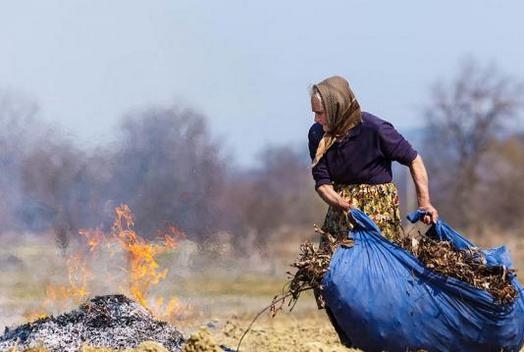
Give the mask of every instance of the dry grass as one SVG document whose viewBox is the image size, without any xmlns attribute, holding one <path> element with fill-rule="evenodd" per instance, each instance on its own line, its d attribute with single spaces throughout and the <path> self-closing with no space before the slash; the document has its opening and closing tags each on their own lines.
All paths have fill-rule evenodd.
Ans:
<svg viewBox="0 0 524 352">
<path fill-rule="evenodd" d="M 176 297 L 186 312 L 171 322 L 188 337 L 192 335 L 196 338 L 202 334 L 215 342 L 235 348 L 240 336 L 257 312 L 269 304 L 276 293 L 280 293 L 288 279 L 286 272 L 290 269 L 289 264 L 297 257 L 299 245 L 306 239 L 314 238 L 312 229 L 304 236 L 288 236 L 284 244 L 279 242 L 276 256 L 255 255 L 259 252 L 255 248 L 252 256 L 236 259 L 226 250 L 211 255 L 201 256 L 197 248 L 189 243 L 185 244 L 161 257 L 160 265 L 169 269 L 167 278 L 152 291 L 153 295 L 160 293 L 167 297 Z M 67 278 L 64 268 L 65 263 L 54 243 L 53 236 L 39 237 L 17 235 L 10 238 L 3 237 L 4 243 L 0 250 L 0 263 L 3 269 L 0 273 L 0 327 L 17 325 L 27 322 L 27 313 L 42 311 L 46 285 L 50 283 L 63 283 Z M 251 333 L 247 335 L 242 345 L 242 351 L 275 351 L 298 352 L 329 351 L 334 352 L 349 351 L 338 343 L 338 338 L 324 312 L 318 310 L 312 293 L 305 293 L 292 312 L 284 312 L 273 318 L 265 314 L 256 322 Z M 508 236 L 487 244 L 492 245 L 507 243 L 518 267 L 524 267 L 524 239 Z M 94 294 L 111 294 L 121 292 L 126 287 L 117 287 L 98 282 Z M 77 306 L 75 302 L 55 302 L 48 312 L 55 314 L 71 310 Z M 104 351 L 100 349 L 85 349 L 85 352 Z M 72 240 L 69 250 L 74 249 L 76 242 Z M 148 351 L 147 349 L 133 351 Z"/>
<path fill-rule="evenodd" d="M 189 262 L 183 248 L 164 255 L 160 261 L 161 266 L 169 268 L 168 277 L 152 291 L 151 295 L 160 293 L 166 297 L 176 297 L 185 311 L 171 322 L 188 337 L 193 336 L 202 338 L 202 328 L 218 344 L 222 344 L 235 348 L 241 333 L 245 330 L 257 312 L 270 303 L 273 296 L 281 291 L 287 279 L 286 272 L 289 268 L 288 264 L 296 255 L 297 244 L 290 245 L 290 252 L 294 246 L 295 253 L 287 257 L 269 257 L 256 256 L 234 259 L 226 253 L 204 257 L 192 251 Z M 0 248 L 0 260 L 10 264 L 0 274 L 1 289 L 0 306 L 0 326 L 15 326 L 27 322 L 31 313 L 49 313 L 58 314 L 78 307 L 78 302 L 56 302 L 52 305 L 43 305 L 46 299 L 45 288 L 48 284 L 66 284 L 65 260 L 56 248 L 51 235 L 47 238 L 23 237 L 8 240 L 9 245 Z M 340 347 L 336 334 L 323 311 L 318 311 L 312 294 L 306 294 L 292 313 L 284 313 L 273 319 L 265 315 L 254 325 L 253 330 L 246 338 L 242 346 L 242 351 L 318 351 L 322 350 L 338 352 L 348 350 Z M 126 288 L 99 283 L 93 294 L 112 294 Z M 105 351 L 86 347 L 84 352 Z M 133 351 L 150 351 L 142 348 Z"/>
<path fill-rule="evenodd" d="M 454 277 L 475 287 L 488 292 L 492 295 L 499 304 L 509 304 L 515 300 L 518 295 L 518 293 L 511 283 L 511 279 L 514 274 L 514 270 L 505 267 L 501 265 L 497 266 L 487 266 L 485 257 L 479 248 L 474 248 L 459 250 L 455 248 L 451 242 L 435 240 L 422 235 L 415 237 L 406 237 L 398 241 L 399 246 L 412 253 L 427 267 L 440 274 L 447 277 Z"/>
</svg>

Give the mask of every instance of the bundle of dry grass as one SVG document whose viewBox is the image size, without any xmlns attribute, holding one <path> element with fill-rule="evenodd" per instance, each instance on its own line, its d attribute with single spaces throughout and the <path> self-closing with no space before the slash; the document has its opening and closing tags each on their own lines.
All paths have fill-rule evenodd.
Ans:
<svg viewBox="0 0 524 352">
<path fill-rule="evenodd" d="M 496 303 L 504 305 L 512 303 L 519 294 L 511 283 L 511 278 L 515 271 L 502 266 L 487 266 L 484 254 L 477 247 L 466 250 L 457 250 L 450 242 L 434 240 L 420 233 L 417 238 L 410 236 L 401 237 L 396 244 L 410 252 L 422 262 L 425 266 L 433 271 L 448 277 L 454 277 L 475 287 L 489 292 L 495 299 Z M 292 310 L 302 292 L 309 290 L 322 289 L 321 284 L 322 279 L 329 266 L 332 254 L 340 246 L 353 246 L 352 241 L 348 239 L 337 240 L 329 234 L 315 227 L 315 229 L 322 237 L 322 245 L 318 246 L 308 241 L 302 244 L 300 248 L 300 255 L 291 265 L 296 271 L 287 273 L 290 279 L 282 293 L 274 297 L 270 309 L 274 316 L 283 306 L 289 297 L 288 305 Z M 317 295 L 318 302 L 322 307 L 324 303 L 321 295 Z"/>
<path fill-rule="evenodd" d="M 419 239 L 404 236 L 395 243 L 410 252 L 416 257 L 428 268 L 445 276 L 454 277 L 481 289 L 488 291 L 499 304 L 509 304 L 515 300 L 518 294 L 511 282 L 511 276 L 514 270 L 500 266 L 488 267 L 483 253 L 478 249 L 458 250 L 454 248 L 450 242 L 434 240 L 424 235 L 419 234 Z M 241 337 L 237 348 L 239 352 L 242 341 L 260 315 L 269 310 L 274 316 L 283 309 L 286 302 L 291 312 L 303 291 L 322 289 L 322 280 L 329 267 L 332 255 L 339 246 L 352 247 L 354 242 L 350 239 L 339 240 L 315 226 L 315 231 L 321 235 L 321 246 L 308 241 L 304 242 L 300 247 L 300 253 L 298 257 L 291 265 L 297 271 L 288 273 L 289 281 L 284 287 L 281 293 L 275 296 L 270 305 L 259 312 L 252 321 Z M 325 303 L 321 294 L 316 296 L 318 305 L 325 308 Z"/>
<path fill-rule="evenodd" d="M 328 233 L 323 231 L 315 226 L 315 231 L 321 235 L 322 241 L 320 246 L 309 241 L 304 242 L 300 247 L 300 252 L 299 256 L 290 266 L 297 270 L 294 272 L 286 272 L 290 280 L 280 295 L 275 296 L 270 307 L 273 316 L 283 308 L 287 298 L 289 298 L 288 305 L 292 311 L 302 292 L 309 290 L 322 289 L 321 282 L 324 275 L 328 270 L 332 255 L 339 246 L 350 247 L 353 245 L 353 241 L 349 239 L 338 240 Z M 324 307 L 325 303 L 322 296 L 318 294 L 317 299 L 320 306 Z"/>
<path fill-rule="evenodd" d="M 349 247 L 353 245 L 353 241 L 348 239 L 341 240 L 337 240 L 331 235 L 321 230 L 315 226 L 315 230 L 322 236 L 321 247 L 309 241 L 304 242 L 300 247 L 300 253 L 297 259 L 290 265 L 297 270 L 294 272 L 287 272 L 289 279 L 288 283 L 283 288 L 282 292 L 274 297 L 270 305 L 259 311 L 241 336 L 236 350 L 240 352 L 240 347 L 245 336 L 251 329 L 256 320 L 265 312 L 269 310 L 273 317 L 280 311 L 281 311 L 286 303 L 291 311 L 297 302 L 302 292 L 311 290 L 322 289 L 321 282 L 324 275 L 327 271 L 329 267 L 332 255 L 339 246 L 344 246 Z M 317 301 L 319 305 L 325 306 L 325 303 L 321 295 L 317 295 Z"/>
<path fill-rule="evenodd" d="M 503 266 L 487 266 L 485 257 L 479 248 L 472 248 L 465 250 L 457 250 L 449 241 L 441 241 L 435 240 L 423 235 L 416 237 L 405 237 L 398 241 L 398 245 L 412 253 L 416 257 L 428 268 L 442 275 L 456 278 L 480 289 L 485 290 L 491 294 L 499 304 L 511 304 L 516 298 L 518 293 L 511 283 L 511 278 L 514 273 L 514 269 L 509 269 Z"/>
</svg>

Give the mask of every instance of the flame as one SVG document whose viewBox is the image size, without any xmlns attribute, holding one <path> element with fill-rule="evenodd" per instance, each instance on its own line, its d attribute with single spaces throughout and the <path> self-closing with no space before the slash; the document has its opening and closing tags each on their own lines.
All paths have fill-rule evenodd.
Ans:
<svg viewBox="0 0 524 352">
<path fill-rule="evenodd" d="M 159 265 L 155 258 L 160 254 L 166 251 L 168 247 L 148 243 L 137 235 L 133 229 L 134 223 L 134 218 L 128 206 L 122 205 L 115 210 L 115 220 L 113 226 L 113 233 L 119 241 L 122 248 L 127 254 L 128 264 L 128 270 L 130 285 L 130 291 L 134 298 L 145 307 L 148 307 L 146 296 L 151 286 L 157 284 L 167 276 L 167 269 L 159 270 Z"/>
<path fill-rule="evenodd" d="M 84 229 L 79 230 L 79 234 L 85 238 L 87 242 L 90 252 L 94 252 L 99 246 L 104 241 L 105 237 L 104 233 L 98 228 L 96 230 L 92 231 Z"/>
<path fill-rule="evenodd" d="M 167 234 L 164 234 L 162 240 L 163 238 L 164 247 L 167 249 L 172 249 L 176 247 L 176 244 L 177 242 L 174 237 L 171 236 Z"/>
<path fill-rule="evenodd" d="M 48 314 L 41 310 L 37 310 L 27 309 L 23 314 L 24 318 L 28 321 L 35 321 L 44 318 L 48 316 Z"/>
<path fill-rule="evenodd" d="M 70 303 L 79 304 L 89 296 L 89 281 L 93 275 L 85 261 L 85 258 L 80 255 L 75 255 L 68 258 L 66 262 L 68 275 L 68 284 L 56 285 L 50 284 L 46 286 L 45 291 L 46 298 L 42 304 L 46 307 L 53 307 L 58 303 L 62 308 L 66 308 Z"/>
<path fill-rule="evenodd" d="M 127 284 L 123 285 L 111 276 L 105 278 L 104 282 L 113 283 L 113 287 L 123 286 L 135 300 L 161 318 L 168 319 L 181 316 L 183 311 L 188 309 L 175 298 L 170 298 L 167 305 L 163 296 L 151 297 L 150 291 L 152 287 L 158 284 L 167 277 L 168 270 L 161 268 L 157 260 L 158 256 L 176 247 L 178 241 L 186 236 L 183 231 L 174 226 L 168 226 L 165 232 L 157 233 L 157 241 L 153 242 L 147 241 L 138 235 L 134 229 L 134 217 L 128 205 L 123 204 L 115 209 L 115 217 L 111 234 L 107 235 L 100 229 L 79 231 L 89 250 L 87 254 L 83 252 L 70 256 L 67 261 L 68 283 L 64 285 L 47 285 L 46 290 L 46 299 L 43 304 L 50 306 L 54 303 L 61 302 L 62 304 L 70 302 L 77 304 L 86 299 L 92 292 L 92 282 L 101 277 L 92 268 L 98 257 L 108 260 L 118 253 L 123 253 L 126 262 L 124 267 L 119 267 L 127 278 Z M 109 256 L 104 254 L 109 251 Z M 106 275 L 112 275 L 111 271 Z"/>
<path fill-rule="evenodd" d="M 167 304 L 164 303 L 164 297 L 159 296 L 155 300 L 152 309 L 156 312 L 156 316 L 160 319 L 165 320 L 172 320 L 182 317 L 188 313 L 188 307 L 183 305 L 175 298 L 171 298 Z"/>
</svg>

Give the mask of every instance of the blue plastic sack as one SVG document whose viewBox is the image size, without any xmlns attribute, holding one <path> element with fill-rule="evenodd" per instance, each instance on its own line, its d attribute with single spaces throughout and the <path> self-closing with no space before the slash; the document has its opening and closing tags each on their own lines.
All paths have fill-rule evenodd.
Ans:
<svg viewBox="0 0 524 352">
<path fill-rule="evenodd" d="M 329 269 L 323 280 L 323 295 L 339 328 L 352 340 L 354 346 L 367 351 L 407 351 L 421 349 L 429 351 L 519 351 L 524 343 L 524 311 L 523 288 L 514 275 L 511 282 L 519 293 L 518 297 L 511 305 L 496 304 L 492 295 L 455 278 L 443 276 L 428 269 L 413 255 L 380 235 L 380 231 L 370 218 L 357 209 L 351 213 L 357 225 L 348 235 L 354 240 L 354 246 L 349 248 L 339 247 L 333 255 Z M 440 220 L 426 233 L 430 236 L 450 241 L 458 248 L 473 247 L 472 243 Z M 489 265 L 503 265 L 512 269 L 511 260 L 505 246 L 496 249 L 483 251 Z M 413 212 L 410 220 L 416 221 L 422 214 Z"/>
</svg>

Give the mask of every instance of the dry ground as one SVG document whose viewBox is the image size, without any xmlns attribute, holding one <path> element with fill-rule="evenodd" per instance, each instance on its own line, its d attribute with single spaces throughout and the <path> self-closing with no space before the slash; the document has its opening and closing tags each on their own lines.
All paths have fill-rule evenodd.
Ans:
<svg viewBox="0 0 524 352">
<path fill-rule="evenodd" d="M 176 249 L 159 257 L 160 268 L 168 268 L 168 275 L 160 284 L 150 289 L 151 296 L 160 295 L 167 299 L 175 297 L 179 303 L 178 312 L 169 321 L 191 339 L 185 351 L 221 351 L 217 345 L 224 345 L 236 349 L 240 337 L 257 313 L 271 302 L 272 298 L 281 291 L 286 279 L 286 271 L 297 253 L 293 252 L 299 243 L 288 252 L 278 249 L 278 257 L 269 257 L 256 252 L 245 258 L 234 258 L 227 245 L 211 245 L 200 248 L 192 243 L 184 242 Z M 67 286 L 68 278 L 67 262 L 68 256 L 62 257 L 55 246 L 52 236 L 4 235 L 3 245 L 0 249 L 0 264 L 3 269 L 0 273 L 0 329 L 6 326 L 16 326 L 35 319 L 39 313 L 59 314 L 76 308 L 81 300 L 62 300 L 49 297 L 45 290 L 48 285 Z M 348 350 L 339 344 L 335 333 L 323 311 L 318 311 L 312 296 L 305 293 L 292 312 L 282 311 L 273 319 L 267 313 L 260 317 L 242 343 L 240 351 L 281 351 L 292 352 L 316 351 L 335 352 Z M 90 266 L 90 295 L 122 293 L 130 295 L 126 288 L 124 273 L 114 273 L 115 280 L 107 282 L 107 271 L 118 266 L 103 262 L 103 256 L 93 257 Z M 136 351 L 161 351 L 159 346 L 140 346 Z M 77 254 L 79 243 L 73 242 L 68 250 L 69 255 Z M 86 347 L 85 351 L 103 351 Z M 78 285 L 78 268 L 75 278 Z"/>
<path fill-rule="evenodd" d="M 178 312 L 170 318 L 170 322 L 192 340 L 185 352 L 202 351 L 217 351 L 216 346 L 222 344 L 235 349 L 242 334 L 258 311 L 269 304 L 274 295 L 278 294 L 286 280 L 286 272 L 297 254 L 299 244 L 306 238 L 290 237 L 286 247 L 279 246 L 271 250 L 272 255 L 264 254 L 254 248 L 250 256 L 236 259 L 227 243 L 216 244 L 199 247 L 190 242 L 180 243 L 179 247 L 159 257 L 160 267 L 168 269 L 167 277 L 158 285 L 149 289 L 151 296 L 160 295 L 167 299 L 175 297 L 179 303 Z M 51 236 L 13 235 L 3 234 L 0 254 L 0 328 L 19 325 L 33 319 L 36 313 L 62 313 L 77 307 L 78 302 L 73 301 L 49 300 L 44 289 L 49 285 L 64 285 L 68 283 L 67 257 L 62 257 L 57 249 Z M 241 351 L 331 352 L 350 351 L 339 344 L 335 333 L 323 311 L 318 311 L 312 296 L 305 294 L 292 312 L 282 311 L 274 319 L 265 314 L 254 325 L 242 344 Z M 106 258 L 102 255 L 90 258 L 91 274 L 89 281 L 89 295 L 124 293 L 130 295 L 126 286 L 125 261 L 118 264 L 106 262 Z M 514 238 L 501 238 L 501 242 L 508 242 L 518 268 L 524 266 L 522 253 L 524 241 Z M 71 255 L 79 252 L 80 242 L 72 241 L 67 253 Z M 145 345 L 134 351 L 163 351 L 159 346 Z M 102 351 L 86 348 L 85 352 Z"/>
</svg>

